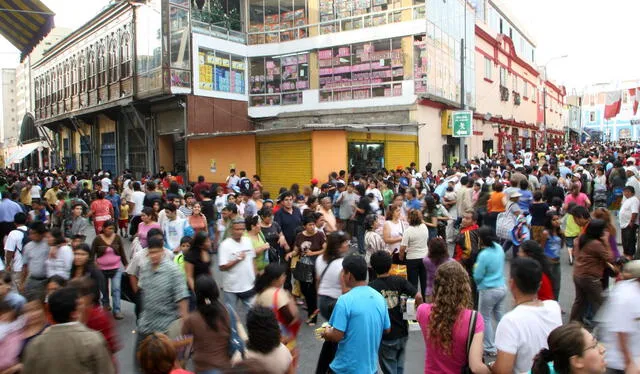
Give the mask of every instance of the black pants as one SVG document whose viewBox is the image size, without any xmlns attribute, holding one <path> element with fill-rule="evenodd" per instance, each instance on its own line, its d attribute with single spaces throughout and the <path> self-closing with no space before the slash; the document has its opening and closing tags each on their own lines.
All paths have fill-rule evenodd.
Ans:
<svg viewBox="0 0 640 374">
<path fill-rule="evenodd" d="M 587 310 L 587 306 L 590 304 L 593 316 L 597 314 L 599 308 L 603 302 L 603 291 L 600 277 L 591 277 L 587 276 L 583 277 L 578 277 L 574 276 L 573 278 L 575 287 L 575 300 L 571 310 L 570 321 L 577 321 L 582 323 L 584 315 Z"/>
<path fill-rule="evenodd" d="M 330 364 L 333 360 L 337 351 L 338 343 L 331 342 L 325 341 L 322 346 L 316 369 L 316 374 L 325 374 L 332 371 L 328 368 Z M 329 320 L 335 306 L 335 299 L 332 299 L 327 296 L 320 296 L 320 304 L 322 315 L 325 319 Z"/>
<path fill-rule="evenodd" d="M 631 227 L 621 228 L 621 234 L 623 250 L 624 254 L 628 256 L 634 256 L 636 251 L 637 235 L 636 236 L 637 230 L 636 226 Z"/>
<path fill-rule="evenodd" d="M 422 259 L 414 259 L 406 261 L 407 267 L 407 275 L 408 281 L 418 289 L 421 294 L 425 294 L 426 284 L 426 280 L 427 276 L 426 271 Z M 418 286 L 418 282 L 421 284 Z"/>
<path fill-rule="evenodd" d="M 133 216 L 130 222 L 129 234 L 132 236 L 136 235 L 138 230 L 138 226 L 141 221 L 141 217 L 139 216 Z"/>
<path fill-rule="evenodd" d="M 304 296 L 307 307 L 307 313 L 309 317 L 317 310 L 317 293 L 316 289 L 315 282 L 300 282 L 300 287 L 301 291 Z"/>
</svg>

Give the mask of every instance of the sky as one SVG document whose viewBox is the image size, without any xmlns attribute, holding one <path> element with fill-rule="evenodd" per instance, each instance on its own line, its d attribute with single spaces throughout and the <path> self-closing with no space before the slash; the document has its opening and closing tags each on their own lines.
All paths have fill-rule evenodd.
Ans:
<svg viewBox="0 0 640 374">
<path fill-rule="evenodd" d="M 518 23 L 529 33 L 536 43 L 537 65 L 543 65 L 554 57 L 568 55 L 567 58 L 552 61 L 547 66 L 548 78 L 567 87 L 580 90 L 589 84 L 627 80 L 637 80 L 640 84 L 640 48 L 637 43 L 638 33 L 637 23 L 640 12 L 640 0 L 501 0 L 502 6 L 507 6 Z M 107 4 L 109 0 L 43 0 L 56 14 L 55 25 L 75 29 L 86 22 Z M 18 64 L 19 55 L 16 49 L 0 36 L 0 67 L 14 67 Z"/>
</svg>

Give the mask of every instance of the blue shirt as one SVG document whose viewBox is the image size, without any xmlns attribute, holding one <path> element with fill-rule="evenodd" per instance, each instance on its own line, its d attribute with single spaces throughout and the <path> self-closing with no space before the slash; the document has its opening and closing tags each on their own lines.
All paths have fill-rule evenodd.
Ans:
<svg viewBox="0 0 640 374">
<path fill-rule="evenodd" d="M 420 210 L 422 209 L 422 205 L 420 201 L 416 198 L 417 199 L 409 200 L 407 202 L 407 208 L 412 210 L 415 209 Z"/>
<path fill-rule="evenodd" d="M 494 242 L 492 246 L 484 248 L 479 253 L 476 262 L 474 266 L 473 277 L 477 285 L 478 290 L 497 288 L 505 286 L 504 266 L 505 256 L 502 246 Z"/>
<path fill-rule="evenodd" d="M 391 328 L 386 302 L 381 294 L 369 286 L 359 286 L 352 289 L 347 293 L 339 297 L 330 319 L 330 325 L 344 333 L 344 337 L 338 344 L 336 355 L 329 367 L 336 373 L 356 373 L 368 374 L 377 373 L 378 361 L 378 352 L 383 332 L 383 330 Z"/>
<path fill-rule="evenodd" d="M 561 177 L 565 178 L 567 175 L 567 174 L 571 173 L 571 171 L 568 167 L 564 166 L 560 166 L 558 169 L 561 176 Z"/>
<path fill-rule="evenodd" d="M 107 194 L 104 198 L 110 201 L 114 209 L 114 221 L 115 219 L 116 223 L 120 216 L 120 212 L 121 200 L 120 196 L 117 194 L 113 195 Z"/>
<path fill-rule="evenodd" d="M 519 199 L 518 204 L 520 208 L 523 213 L 528 213 L 529 211 L 529 207 L 531 203 L 533 200 L 533 196 L 530 190 L 519 190 L 519 191 L 522 195 Z"/>
<path fill-rule="evenodd" d="M 544 252 L 546 256 L 555 259 L 559 259 L 561 251 L 562 245 L 562 240 L 560 236 L 554 235 L 549 235 L 549 236 L 545 244 Z"/>
<path fill-rule="evenodd" d="M 16 213 L 22 213 L 24 212 L 20 205 L 8 198 L 3 198 L 0 202 L 0 222 L 14 222 L 14 218 Z"/>
</svg>

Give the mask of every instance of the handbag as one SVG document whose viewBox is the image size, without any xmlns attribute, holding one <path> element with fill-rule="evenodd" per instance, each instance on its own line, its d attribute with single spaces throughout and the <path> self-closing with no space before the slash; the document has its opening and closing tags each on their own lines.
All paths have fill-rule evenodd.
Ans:
<svg viewBox="0 0 640 374">
<path fill-rule="evenodd" d="M 245 354 L 245 341 L 241 338 L 239 329 L 238 328 L 238 322 L 237 317 L 233 309 L 230 305 L 226 304 L 225 303 L 225 307 L 229 315 L 230 319 L 230 330 L 229 345 L 229 349 L 228 353 L 230 358 L 234 358 L 234 355 L 239 354 L 244 360 Z"/>
<path fill-rule="evenodd" d="M 293 275 L 295 279 L 301 282 L 306 282 L 308 283 L 313 282 L 313 278 L 314 264 L 312 259 L 308 256 L 302 256 L 298 261 L 293 271 Z"/>
<path fill-rule="evenodd" d="M 468 328 L 468 335 L 466 347 L 466 355 L 467 359 L 466 363 L 461 370 L 461 374 L 473 374 L 473 373 L 469 366 L 469 355 L 472 341 L 474 334 L 474 329 L 476 324 L 477 316 L 477 312 L 473 309 Z"/>
<path fill-rule="evenodd" d="M 511 233 L 516 223 L 516 219 L 511 210 L 515 203 L 512 203 L 507 211 L 499 213 L 497 217 L 496 224 L 496 234 L 498 238 L 506 240 L 511 239 Z"/>
</svg>

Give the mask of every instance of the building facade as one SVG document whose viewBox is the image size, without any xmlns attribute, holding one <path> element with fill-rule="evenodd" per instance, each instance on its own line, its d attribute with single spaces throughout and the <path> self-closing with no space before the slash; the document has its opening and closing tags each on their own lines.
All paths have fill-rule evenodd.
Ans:
<svg viewBox="0 0 640 374">
<path fill-rule="evenodd" d="M 640 139 L 640 113 L 634 113 L 634 97 L 630 95 L 629 89 L 634 89 L 638 87 L 638 81 L 626 81 L 622 82 L 602 84 L 587 87 L 581 97 L 582 105 L 581 118 L 583 131 L 594 140 L 603 141 L 637 140 Z M 604 119 L 604 110 L 607 93 L 613 91 L 621 91 L 621 109 L 619 114 L 613 118 L 609 119 Z"/>
<path fill-rule="evenodd" d="M 17 143 L 18 131 L 18 127 L 16 117 L 16 102 L 17 98 L 16 89 L 16 69 L 1 69 L 0 71 L 2 88 L 0 92 L 2 105 L 2 126 L 0 126 L 0 142 L 5 146 Z"/>
</svg>

